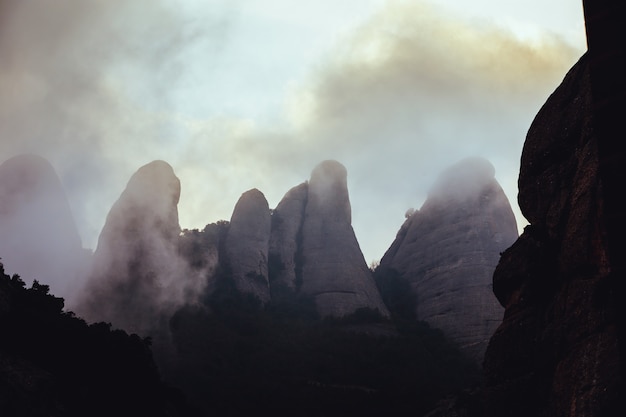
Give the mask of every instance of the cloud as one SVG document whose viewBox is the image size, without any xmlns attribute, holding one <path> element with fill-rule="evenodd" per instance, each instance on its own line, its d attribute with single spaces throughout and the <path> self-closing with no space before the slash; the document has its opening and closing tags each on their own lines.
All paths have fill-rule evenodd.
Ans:
<svg viewBox="0 0 626 417">
<path fill-rule="evenodd" d="M 547 33 L 535 39 L 521 39 L 505 29 L 494 25 L 479 25 L 444 13 L 427 3 L 394 1 L 388 4 L 335 47 L 308 80 L 292 87 L 292 94 L 285 104 L 291 127 L 280 132 L 257 131 L 231 138 L 222 151 L 226 155 L 235 156 L 242 172 L 253 166 L 259 176 L 280 183 L 280 176 L 300 174 L 300 180 L 308 178 L 308 170 L 324 159 L 337 159 L 347 166 L 356 233 L 367 257 L 381 257 L 393 238 L 408 207 L 419 206 L 439 173 L 462 158 L 478 155 L 488 159 L 496 166 L 496 177 L 505 188 L 512 205 L 516 208 L 516 183 L 522 146 L 527 129 L 539 108 L 583 51 L 553 34 Z M 518 223 L 524 221 L 517 209 Z"/>
<path fill-rule="evenodd" d="M 243 3 L 216 0 L 203 3 L 202 14 L 181 0 L 35 1 L 0 0 L 0 147 L 2 160 L 21 152 L 36 152 L 48 158 L 60 174 L 86 245 L 92 248 L 111 206 L 136 168 L 158 158 L 170 162 L 181 181 L 180 219 L 182 227 L 198 227 L 228 217 L 241 193 L 252 188 L 260 189 L 274 208 L 286 191 L 309 177 L 311 169 L 324 159 L 337 159 L 347 168 L 355 231 L 368 260 L 381 257 L 401 224 L 406 208 L 419 206 L 439 172 L 466 156 L 479 155 L 491 160 L 511 202 L 515 203 L 517 172 L 525 133 L 538 109 L 582 51 L 551 34 L 531 40 L 521 39 L 501 27 L 470 23 L 422 2 L 390 1 L 354 31 L 344 37 L 317 63 L 306 79 L 283 79 L 282 89 L 291 91 L 281 108 L 267 117 L 264 107 L 250 115 L 231 107 L 246 102 L 245 109 L 277 103 L 275 98 L 257 102 L 264 85 L 277 86 L 271 71 L 282 77 L 291 57 L 262 44 L 259 28 L 294 30 L 292 25 L 255 24 L 241 19 L 264 18 L 273 14 L 242 13 Z M 290 32 L 271 35 L 274 42 L 291 36 Z M 215 91 L 189 93 L 205 84 Z M 189 115 L 188 108 L 202 109 Z"/>
<path fill-rule="evenodd" d="M 81 230 L 88 246 L 92 244 L 112 203 L 116 199 L 130 175 L 139 166 L 154 159 L 165 158 L 176 149 L 176 122 L 163 113 L 183 75 L 186 52 L 199 45 L 217 54 L 227 35 L 229 14 L 228 7 L 213 2 L 214 13 L 195 20 L 183 15 L 173 1 L 136 0 L 132 1 L 116 0 L 99 1 L 45 0 L 20 1 L 0 0 L 0 97 L 0 156 L 4 159 L 23 152 L 37 153 L 49 159 L 57 169 L 68 192 L 78 223 L 89 230 Z"/>
</svg>

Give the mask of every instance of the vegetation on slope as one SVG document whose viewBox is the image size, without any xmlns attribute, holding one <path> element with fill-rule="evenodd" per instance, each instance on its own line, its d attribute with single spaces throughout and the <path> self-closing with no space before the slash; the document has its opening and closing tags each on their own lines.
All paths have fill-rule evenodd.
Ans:
<svg viewBox="0 0 626 417">
<path fill-rule="evenodd" d="M 438 331 L 421 322 L 402 319 L 407 308 L 401 307 L 394 321 L 383 319 L 376 311 L 360 310 L 351 316 L 340 319 L 318 319 L 312 300 L 282 287 L 265 307 L 254 297 L 239 293 L 235 288 L 226 271 L 222 271 L 216 290 L 199 305 L 182 307 L 172 318 L 170 324 L 175 359 L 162 360 L 164 374 L 170 382 L 184 390 L 192 400 L 208 413 L 223 416 L 246 416 L 261 411 L 275 415 L 304 416 L 390 415 L 418 416 L 435 407 L 438 400 L 472 386 L 479 381 L 479 370 L 468 360 Z M 402 283 L 394 283 L 390 291 L 396 291 Z"/>
<path fill-rule="evenodd" d="M 181 392 L 163 384 L 153 359 L 148 340 L 121 330 L 113 330 L 108 323 L 87 324 L 72 313 L 63 311 L 64 300 L 49 294 L 49 287 L 34 281 L 29 289 L 17 274 L 9 278 L 0 262 L 0 415 L 25 417 L 52 416 L 194 416 Z"/>
</svg>

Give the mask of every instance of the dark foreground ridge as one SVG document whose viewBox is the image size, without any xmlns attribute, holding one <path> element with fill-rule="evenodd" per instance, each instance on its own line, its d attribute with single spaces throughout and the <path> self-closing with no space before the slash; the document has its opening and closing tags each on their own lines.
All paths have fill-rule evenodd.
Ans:
<svg viewBox="0 0 626 417">
<path fill-rule="evenodd" d="M 8 417 L 73 416 L 175 416 L 182 417 L 199 415 L 191 410 L 181 392 L 165 384 L 161 379 L 150 350 L 149 342 L 134 334 L 130 335 L 121 330 L 111 330 L 110 325 L 102 322 L 89 325 L 69 312 L 63 312 L 63 299 L 50 295 L 48 286 L 34 282 L 29 289 L 17 275 L 9 277 L 0 263 L 0 415 Z"/>
<path fill-rule="evenodd" d="M 538 113 L 529 130 L 522 155 L 518 197 L 521 210 L 530 223 L 515 244 L 505 252 L 494 274 L 494 292 L 506 309 L 503 322 L 491 339 L 485 358 L 485 403 L 488 416 L 626 416 L 624 369 L 624 244 L 623 173 L 626 154 L 622 135 L 626 93 L 624 65 L 624 3 L 586 1 L 585 6 L 589 49 L 574 66 Z"/>
</svg>

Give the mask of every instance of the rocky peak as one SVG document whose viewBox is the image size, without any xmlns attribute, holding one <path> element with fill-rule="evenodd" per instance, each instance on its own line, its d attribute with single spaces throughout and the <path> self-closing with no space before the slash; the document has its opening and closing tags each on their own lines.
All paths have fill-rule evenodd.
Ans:
<svg viewBox="0 0 626 417">
<path fill-rule="evenodd" d="M 347 185 L 347 171 L 345 167 L 337 161 L 331 160 L 327 160 L 322 162 L 315 167 L 310 176 L 308 201 L 307 208 L 321 215 L 328 221 L 335 221 L 343 223 L 351 224 L 351 209 Z"/>
<path fill-rule="evenodd" d="M 385 316 L 389 314 L 376 287 L 372 274 L 366 263 L 351 225 L 351 211 L 347 185 L 347 170 L 338 161 L 323 161 L 312 172 L 308 187 L 308 198 L 304 213 L 301 250 L 302 258 L 302 282 L 301 291 L 315 298 L 318 311 L 323 316 L 343 316 L 354 312 L 360 308 L 376 309 Z"/>
<path fill-rule="evenodd" d="M 478 198 L 483 193 L 483 189 L 493 183 L 495 179 L 495 169 L 489 161 L 481 157 L 468 157 L 449 167 L 441 173 L 429 192 L 428 199 L 431 202 L 442 200 L 446 203 L 453 201 L 461 201 Z"/>
<path fill-rule="evenodd" d="M 137 172 L 130 179 L 124 192 L 127 196 L 128 200 L 134 202 L 139 205 L 145 205 L 154 204 L 153 210 L 165 216 L 177 216 L 177 206 L 180 196 L 181 185 L 172 168 L 166 161 L 156 160 L 139 168 Z"/>
<path fill-rule="evenodd" d="M 480 363 L 489 339 L 501 321 L 503 310 L 492 292 L 492 275 L 499 259 L 500 253 L 512 244 L 518 236 L 515 218 L 507 198 L 494 176 L 496 172 L 490 162 L 482 158 L 467 158 L 445 170 L 435 183 L 422 207 L 408 218 L 389 249 L 381 260 L 380 267 L 394 270 L 410 283 L 417 300 L 416 313 L 418 318 L 441 330 L 464 351 Z"/>
<path fill-rule="evenodd" d="M 263 193 L 256 189 L 252 189 L 242 194 L 234 209 L 225 241 L 225 254 L 227 266 L 235 282 L 236 287 L 241 291 L 255 295 L 263 302 L 267 302 L 270 298 L 268 271 L 268 258 L 271 224 L 271 215 L 268 203 Z"/>
<path fill-rule="evenodd" d="M 204 284 L 193 275 L 188 273 L 186 263 L 178 256 L 177 241 L 180 231 L 177 206 L 180 194 L 180 183 L 171 166 L 162 161 L 154 161 L 140 168 L 130 179 L 126 188 L 109 212 L 95 251 L 91 275 L 85 294 L 85 300 L 80 311 L 87 319 L 110 322 L 115 326 L 134 332 L 146 333 L 155 326 L 160 316 L 185 301 L 190 288 L 197 288 Z"/>
</svg>

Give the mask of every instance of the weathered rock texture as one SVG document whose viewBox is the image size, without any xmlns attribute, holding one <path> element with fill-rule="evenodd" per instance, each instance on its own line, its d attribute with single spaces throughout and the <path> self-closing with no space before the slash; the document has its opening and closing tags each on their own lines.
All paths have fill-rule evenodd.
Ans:
<svg viewBox="0 0 626 417">
<path fill-rule="evenodd" d="M 224 245 L 225 257 L 225 264 L 234 281 L 236 286 L 240 291 L 254 295 L 264 302 L 269 301 L 270 296 L 268 272 L 268 258 L 271 224 L 271 213 L 265 196 L 258 189 L 253 189 L 242 194 L 235 207 L 233 212 Z"/>
<path fill-rule="evenodd" d="M 504 253 L 494 275 L 494 292 L 506 310 L 503 322 L 491 339 L 484 361 L 486 410 L 488 416 L 626 416 L 618 336 L 618 303 L 623 303 L 623 294 L 615 294 L 605 237 L 603 188 L 599 175 L 598 141 L 595 131 L 589 59 L 586 53 L 566 76 L 538 113 L 529 130 L 522 154 L 518 200 L 522 211 L 530 223 L 513 246 Z"/>
<path fill-rule="evenodd" d="M 180 183 L 171 166 L 162 161 L 154 161 L 140 168 L 130 179 L 124 191 L 111 209 L 101 232 L 95 253 L 90 280 L 85 293 L 86 299 L 79 312 L 89 320 L 107 321 L 130 332 L 147 333 L 156 326 L 160 317 L 185 301 L 188 293 L 197 291 L 203 284 L 196 275 L 187 273 L 187 264 L 178 254 L 178 240 L 180 232 L 177 207 L 180 193 Z"/>
<path fill-rule="evenodd" d="M 336 161 L 324 161 L 313 170 L 310 181 L 291 188 L 272 212 L 264 195 L 257 189 L 246 191 L 236 204 L 230 222 L 216 226 L 216 231 L 190 232 L 183 233 L 182 238 L 185 256 L 193 265 L 211 263 L 197 257 L 198 249 L 218 251 L 211 259 L 219 259 L 219 273 L 233 278 L 236 288 L 242 292 L 256 296 L 262 303 L 267 303 L 274 294 L 303 295 L 314 298 L 319 315 L 340 317 L 353 313 L 362 308 L 377 310 L 384 316 L 389 315 L 374 281 L 372 273 L 368 268 L 351 225 L 351 210 L 347 187 L 347 173 L 345 167 Z M 220 278 L 208 275 L 208 294 L 213 291 L 212 283 Z"/>
<path fill-rule="evenodd" d="M 388 312 L 377 289 L 371 272 L 368 268 L 351 225 L 351 209 L 347 187 L 347 173 L 345 167 L 336 161 L 324 161 L 313 170 L 308 186 L 308 193 L 302 228 L 301 254 L 302 258 L 302 280 L 300 291 L 305 294 L 314 297 L 320 316 L 343 316 L 354 312 L 360 308 L 378 309 L 381 314 L 387 316 Z"/>
<path fill-rule="evenodd" d="M 503 310 L 492 292 L 492 276 L 502 251 L 511 245 L 518 236 L 515 218 L 507 198 L 494 176 L 494 168 L 489 162 L 481 158 L 468 158 L 454 165 L 441 175 L 420 210 L 412 214 L 401 227 L 394 242 L 381 260 L 380 267 L 393 269 L 410 282 L 417 299 L 416 312 L 418 318 L 441 330 L 465 352 L 480 362 L 490 338 L 502 319 Z"/>
<path fill-rule="evenodd" d="M 21 155 L 11 158 L 0 165 L 0 259 L 9 274 L 17 273 L 27 282 L 37 279 L 42 284 L 50 285 L 52 293 L 65 298 L 67 303 L 71 305 L 74 300 L 74 289 L 80 285 L 87 268 L 90 254 L 84 250 L 62 185 L 54 169 L 46 159 L 35 155 Z"/>
<path fill-rule="evenodd" d="M 283 285 L 293 290 L 300 287 L 301 281 L 301 255 L 300 250 L 302 226 L 308 195 L 308 183 L 302 183 L 288 191 L 274 210 L 272 217 L 272 228 L 269 252 L 270 266 L 272 274 L 271 285 Z"/>
</svg>

